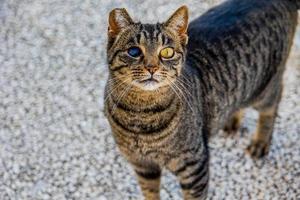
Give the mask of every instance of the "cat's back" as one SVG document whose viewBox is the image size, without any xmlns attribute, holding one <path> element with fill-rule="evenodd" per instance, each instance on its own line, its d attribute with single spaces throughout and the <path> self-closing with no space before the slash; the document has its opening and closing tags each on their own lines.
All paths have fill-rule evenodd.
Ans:
<svg viewBox="0 0 300 200">
<path fill-rule="evenodd" d="M 296 0 L 229 0 L 210 10 L 190 23 L 188 31 L 189 38 L 186 61 L 188 67 L 196 76 L 200 80 L 201 84 L 194 87 L 200 87 L 206 96 L 213 96 L 216 105 L 223 108 L 230 106 L 233 108 L 250 104 L 270 83 L 276 77 L 280 77 L 284 70 L 284 63 L 288 55 L 292 42 L 297 23 L 297 11 Z"/>
<path fill-rule="evenodd" d="M 211 9 L 201 16 L 197 18 L 190 23 L 188 31 L 189 37 L 189 41 L 188 50 L 190 51 L 199 48 L 199 44 L 201 45 L 204 39 L 208 43 L 217 43 L 223 39 L 238 37 L 245 34 L 245 39 L 249 46 L 251 41 L 258 34 L 266 34 L 265 32 L 277 31 L 274 29 L 276 25 L 283 26 L 296 26 L 297 22 L 297 9 L 295 1 L 291 0 L 228 0 L 222 4 Z"/>
</svg>

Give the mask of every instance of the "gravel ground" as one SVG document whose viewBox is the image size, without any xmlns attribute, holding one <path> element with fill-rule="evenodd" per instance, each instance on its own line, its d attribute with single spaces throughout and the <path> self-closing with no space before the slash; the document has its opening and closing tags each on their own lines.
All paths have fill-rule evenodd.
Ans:
<svg viewBox="0 0 300 200">
<path fill-rule="evenodd" d="M 147 22 L 164 21 L 183 1 L 178 0 L 172 1 L 163 0 L 141 1 L 119 0 L 114 1 L 72 0 L 5 0 L 0 0 L 0 200 L 36 200 L 41 199 L 62 200 L 66 199 L 87 200 L 109 200 L 142 199 L 141 194 L 131 168 L 119 154 L 111 135 L 110 129 L 103 113 L 103 91 L 107 75 L 107 67 L 105 63 L 105 49 L 108 12 L 115 7 L 126 7 L 130 13 L 134 13 L 134 18 Z M 264 160 L 254 161 L 243 152 L 249 141 L 251 133 L 254 129 L 257 113 L 250 109 L 247 113 L 242 130 L 236 136 L 227 138 L 221 133 L 210 141 L 211 155 L 211 179 L 209 193 L 210 199 L 300 199 L 300 87 L 300 32 L 298 31 L 297 37 L 288 66 L 285 89 L 274 134 L 273 144 L 269 155 Z M 166 172 L 164 176 L 161 194 L 163 199 L 180 199 L 181 195 L 178 184 L 173 176 Z M 190 7 L 191 19 L 202 13 L 218 1 L 188 0 L 183 2 Z"/>
</svg>

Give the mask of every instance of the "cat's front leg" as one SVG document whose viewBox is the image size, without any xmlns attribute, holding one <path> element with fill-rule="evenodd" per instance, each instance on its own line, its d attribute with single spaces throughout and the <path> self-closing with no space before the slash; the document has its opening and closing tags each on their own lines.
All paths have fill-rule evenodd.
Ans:
<svg viewBox="0 0 300 200">
<path fill-rule="evenodd" d="M 191 157 L 187 160 L 181 161 L 176 161 L 175 165 L 171 166 L 172 169 L 170 169 L 178 178 L 182 189 L 183 195 L 185 200 L 202 200 L 206 199 L 207 195 L 209 178 L 209 166 L 208 157 L 209 157 L 207 153 L 203 153 L 200 157 Z"/>
<path fill-rule="evenodd" d="M 144 164 L 133 164 L 138 180 L 140 186 L 145 199 L 146 200 L 160 200 L 160 196 L 159 192 L 160 190 L 160 186 L 161 170 L 159 166 L 152 164 L 148 164 L 142 163 Z"/>
</svg>

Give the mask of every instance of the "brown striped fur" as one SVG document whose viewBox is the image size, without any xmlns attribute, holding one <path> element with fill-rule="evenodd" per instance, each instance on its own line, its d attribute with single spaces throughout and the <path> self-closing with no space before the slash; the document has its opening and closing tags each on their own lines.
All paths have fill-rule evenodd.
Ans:
<svg viewBox="0 0 300 200">
<path fill-rule="evenodd" d="M 283 85 L 282 78 L 285 63 L 291 47 L 297 21 L 297 10 L 298 0 L 228 0 L 191 22 L 188 28 L 188 14 L 186 6 L 180 7 L 165 23 L 149 24 L 143 24 L 132 20 L 125 9 L 115 9 L 110 13 L 108 34 L 107 57 L 110 72 L 105 94 L 105 112 L 110 123 L 115 140 L 121 152 L 135 169 L 143 193 L 146 200 L 155 200 L 160 198 L 159 193 L 161 170 L 165 168 L 169 170 L 178 177 L 185 199 L 205 199 L 207 195 L 209 172 L 208 164 L 209 156 L 207 143 L 209 135 L 214 133 L 223 128 L 230 132 L 238 130 L 244 108 L 251 106 L 258 110 L 260 114 L 256 132 L 247 150 L 255 158 L 261 157 L 267 153 L 270 145 L 275 119 Z M 164 47 L 172 47 L 175 52 L 173 57 L 165 59 L 159 54 Z M 138 47 L 142 52 L 137 56 L 132 56 L 128 49 Z"/>
</svg>

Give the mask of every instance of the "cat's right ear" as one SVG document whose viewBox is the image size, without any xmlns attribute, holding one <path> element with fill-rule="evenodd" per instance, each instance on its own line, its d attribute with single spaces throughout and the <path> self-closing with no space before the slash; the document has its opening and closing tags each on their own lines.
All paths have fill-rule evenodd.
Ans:
<svg viewBox="0 0 300 200">
<path fill-rule="evenodd" d="M 114 38 L 121 32 L 121 30 L 129 25 L 134 23 L 133 21 L 127 12 L 125 8 L 116 8 L 111 11 L 109 15 L 109 22 L 108 33 L 109 37 Z"/>
</svg>

